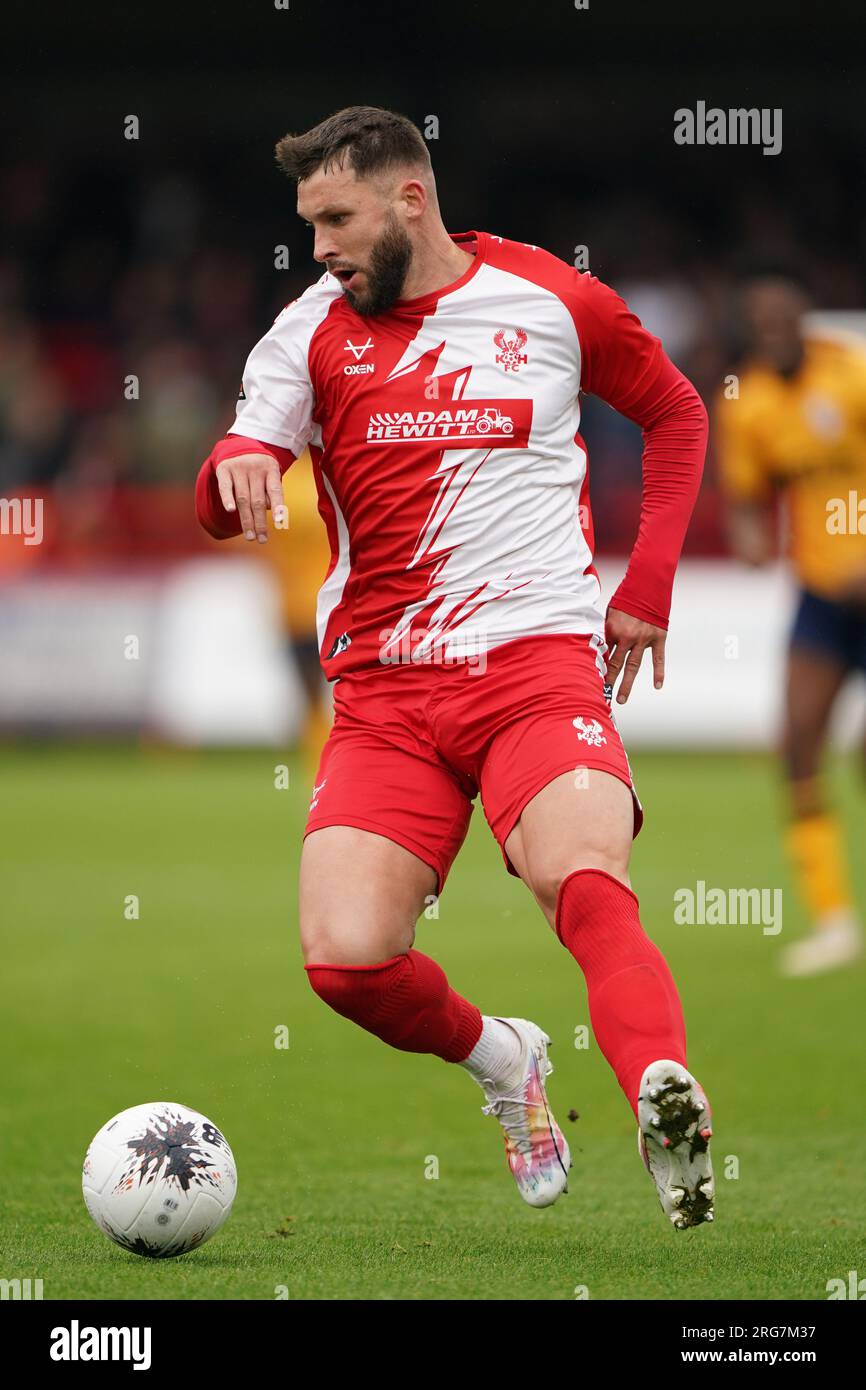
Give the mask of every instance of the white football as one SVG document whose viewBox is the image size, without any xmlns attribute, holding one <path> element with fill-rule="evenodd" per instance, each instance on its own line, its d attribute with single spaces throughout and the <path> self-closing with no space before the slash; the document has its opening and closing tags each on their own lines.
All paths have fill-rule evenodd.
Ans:
<svg viewBox="0 0 866 1390">
<path fill-rule="evenodd" d="M 130 1107 L 107 1122 L 96 1134 L 87 1151 L 83 1167 L 82 1188 L 87 1209 L 100 1230 L 126 1250 L 146 1257 L 162 1258 L 180 1255 L 203 1244 L 219 1230 L 230 1214 L 238 1185 L 233 1154 L 221 1132 L 203 1115 L 181 1104 L 157 1102 Z"/>
</svg>

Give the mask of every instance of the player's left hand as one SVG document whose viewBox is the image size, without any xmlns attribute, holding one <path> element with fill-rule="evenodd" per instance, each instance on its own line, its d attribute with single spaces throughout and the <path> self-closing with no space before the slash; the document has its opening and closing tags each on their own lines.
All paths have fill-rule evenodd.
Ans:
<svg viewBox="0 0 866 1390">
<path fill-rule="evenodd" d="M 622 679 L 617 696 L 617 703 L 623 704 L 627 701 L 646 650 L 650 648 L 652 652 L 653 675 L 655 689 L 661 689 L 664 679 L 664 663 L 665 645 L 667 634 L 665 630 L 610 607 L 606 615 L 605 638 L 608 646 L 607 663 L 607 679 L 612 688 L 622 671 Z"/>
</svg>

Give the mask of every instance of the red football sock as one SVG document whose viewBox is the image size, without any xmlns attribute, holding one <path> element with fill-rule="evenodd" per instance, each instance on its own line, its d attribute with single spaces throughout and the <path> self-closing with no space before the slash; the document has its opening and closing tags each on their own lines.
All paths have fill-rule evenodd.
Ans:
<svg viewBox="0 0 866 1390">
<path fill-rule="evenodd" d="M 309 964 L 305 966 L 311 984 L 316 993 L 336 1011 L 399 1050 L 433 1054 L 448 1062 L 463 1061 L 475 1047 L 482 1030 L 482 1018 L 478 1009 L 450 988 L 446 975 L 434 960 L 413 949 L 406 953 L 374 965 L 351 965 Z"/>
<path fill-rule="evenodd" d="M 602 870 L 580 869 L 565 877 L 560 887 L 555 920 L 558 937 L 579 963 L 587 982 L 590 1016 L 596 1041 L 613 1070 L 636 1115 L 640 1077 L 651 1062 L 666 1058 L 686 1066 L 686 1041 L 684 1020 L 677 990 L 664 957 L 644 931 L 639 920 L 637 896 L 622 883 Z"/>
</svg>

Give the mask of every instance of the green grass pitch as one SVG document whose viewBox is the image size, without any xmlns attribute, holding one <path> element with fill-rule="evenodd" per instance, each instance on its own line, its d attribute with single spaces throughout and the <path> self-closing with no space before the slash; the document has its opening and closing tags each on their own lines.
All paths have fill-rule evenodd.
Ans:
<svg viewBox="0 0 866 1390">
<path fill-rule="evenodd" d="M 637 755 L 632 761 L 647 817 L 632 863 L 644 924 L 668 956 L 685 1003 L 692 1068 L 703 1081 L 715 1110 L 716 1224 L 680 1234 L 667 1226 L 637 1153 L 632 1115 L 597 1048 L 576 1049 L 575 1030 L 589 1021 L 582 978 L 520 883 L 506 875 L 480 809 L 433 920 L 420 919 L 416 944 L 441 962 L 454 986 L 486 1011 L 535 1018 L 555 1039 L 550 1096 L 575 1156 L 569 1194 L 547 1211 L 523 1204 L 506 1167 L 499 1125 L 479 1112 L 484 1095 L 462 1070 L 434 1059 L 397 1053 L 325 1008 L 305 982 L 297 936 L 297 866 L 307 792 L 295 763 L 289 791 L 274 789 L 274 752 L 183 753 L 123 746 L 0 749 L 5 821 L 2 843 L 4 1074 L 2 1090 L 2 1278 L 42 1278 L 45 1299 L 274 1299 L 282 1288 L 290 1299 L 573 1299 L 582 1287 L 591 1299 L 825 1299 L 827 1280 L 866 1270 L 863 1079 L 866 1056 L 863 967 L 807 982 L 786 982 L 775 973 L 777 950 L 806 927 L 780 851 L 778 773 L 769 758 L 723 755 Z M 238 1162 L 239 1193 L 230 1222 L 210 1244 L 175 1261 L 151 1262 L 121 1251 L 93 1227 L 80 1196 L 80 1167 L 89 1138 L 115 1111 L 155 1098 L 176 1100 L 203 1111 L 225 1131 Z M 700 879 L 711 886 L 784 888 L 784 931 L 774 938 L 755 926 L 677 926 L 672 894 Z M 864 806 L 855 768 L 835 764 L 832 775 L 852 841 L 862 838 Z M 140 896 L 140 920 L 123 917 L 128 894 Z M 855 865 L 861 901 L 866 897 L 866 863 Z M 273 1046 L 280 1025 L 289 1028 L 289 1049 Z"/>
</svg>

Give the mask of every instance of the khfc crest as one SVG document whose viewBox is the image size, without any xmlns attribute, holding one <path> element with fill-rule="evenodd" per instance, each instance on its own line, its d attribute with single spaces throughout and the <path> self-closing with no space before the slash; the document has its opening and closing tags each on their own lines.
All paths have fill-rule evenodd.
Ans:
<svg viewBox="0 0 866 1390">
<path fill-rule="evenodd" d="M 608 742 L 603 732 L 603 727 L 599 720 L 592 718 L 588 720 L 579 717 L 571 721 L 577 732 L 577 739 L 585 742 L 591 746 L 597 747 Z"/>
<path fill-rule="evenodd" d="M 527 364 L 528 358 L 522 351 L 527 341 L 527 333 L 521 328 L 516 328 L 512 337 L 506 337 L 506 329 L 499 329 L 494 336 L 494 343 L 500 349 L 495 358 L 495 362 L 503 367 L 506 372 L 511 371 L 517 372 L 520 366 Z"/>
</svg>

